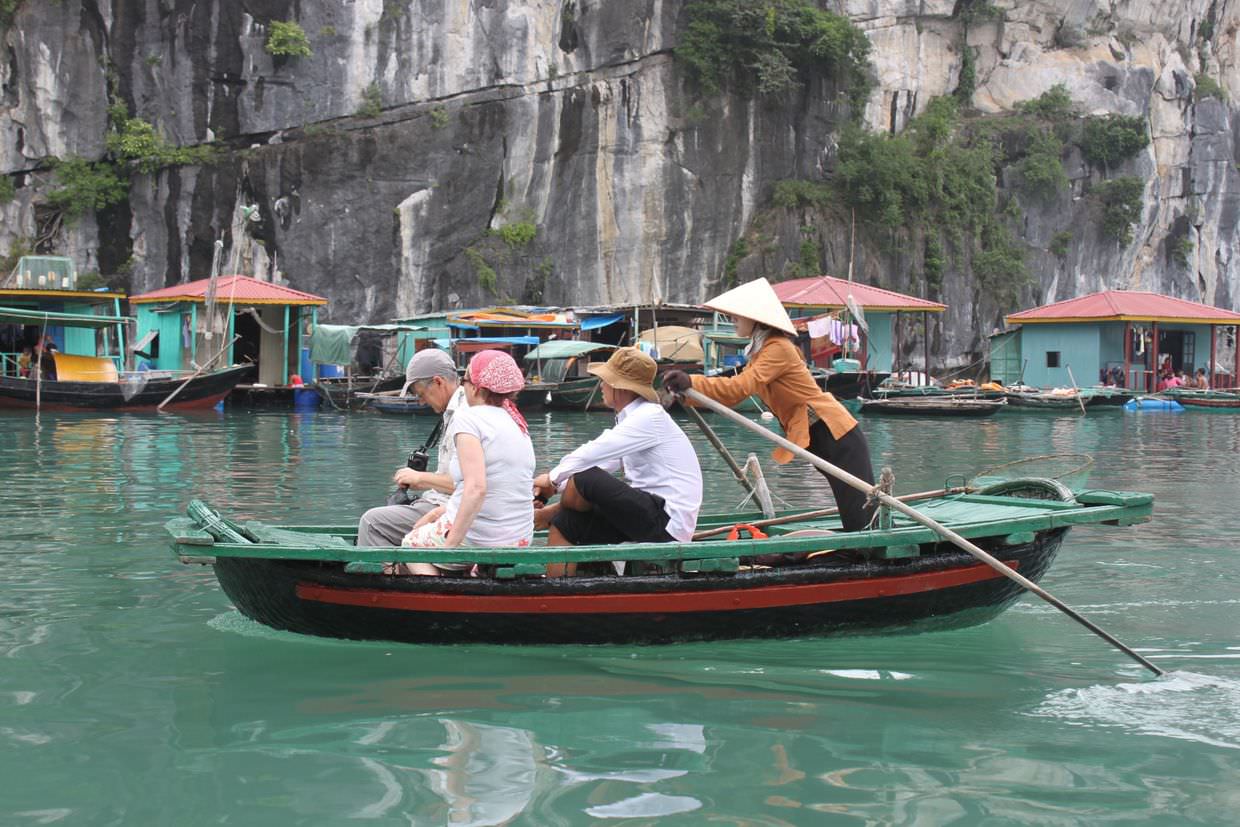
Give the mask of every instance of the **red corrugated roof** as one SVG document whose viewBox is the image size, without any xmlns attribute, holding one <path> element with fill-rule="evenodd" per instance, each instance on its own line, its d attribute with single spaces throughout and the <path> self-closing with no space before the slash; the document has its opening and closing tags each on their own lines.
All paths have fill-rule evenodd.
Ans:
<svg viewBox="0 0 1240 827">
<path fill-rule="evenodd" d="M 781 282 L 772 285 L 783 304 L 791 306 L 818 308 L 844 308 L 846 297 L 851 294 L 863 310 L 914 311 L 943 312 L 946 305 L 872 286 L 824 275 Z"/>
<path fill-rule="evenodd" d="M 1199 303 L 1145 291 L 1104 291 L 1019 312 L 1005 317 L 1009 324 L 1058 322 L 1079 322 L 1113 320 L 1193 322 L 1212 324 L 1240 324 L 1240 314 Z"/>
<path fill-rule="evenodd" d="M 230 302 L 248 304 L 310 305 L 326 305 L 327 299 L 323 297 L 241 275 L 219 276 L 216 288 L 216 302 Z M 130 303 L 141 303 L 183 301 L 201 303 L 205 301 L 209 278 L 171 286 L 129 298 Z"/>
</svg>

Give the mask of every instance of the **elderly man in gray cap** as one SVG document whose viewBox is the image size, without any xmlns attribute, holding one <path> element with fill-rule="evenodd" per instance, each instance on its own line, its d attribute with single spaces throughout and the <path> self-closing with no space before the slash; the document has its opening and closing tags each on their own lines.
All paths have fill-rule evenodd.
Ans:
<svg viewBox="0 0 1240 827">
<path fill-rule="evenodd" d="M 399 546 L 403 538 L 420 518 L 436 507 L 447 503 L 454 488 L 448 469 L 455 453 L 455 447 L 451 440 L 441 439 L 438 448 L 437 464 L 434 472 L 417 471 L 405 466 L 397 470 L 392 480 L 400 487 L 420 491 L 421 495 L 407 504 L 376 507 L 365 512 L 358 523 L 357 546 Z M 442 417 L 441 433 L 446 433 L 454 412 L 468 404 L 451 357 L 436 347 L 418 351 L 410 361 L 406 372 L 407 386 Z"/>
</svg>

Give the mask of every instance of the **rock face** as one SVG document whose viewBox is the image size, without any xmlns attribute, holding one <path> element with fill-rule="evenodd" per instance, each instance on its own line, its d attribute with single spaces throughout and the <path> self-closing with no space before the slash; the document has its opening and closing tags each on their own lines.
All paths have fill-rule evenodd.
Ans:
<svg viewBox="0 0 1240 827">
<path fill-rule="evenodd" d="M 772 183 L 787 178 L 821 179 L 832 167 L 836 135 L 848 118 L 847 95 L 827 80 L 814 80 L 779 100 L 697 95 L 671 53 L 685 24 L 685 0 L 488 0 L 350 0 L 329 4 L 286 0 L 24 0 L 0 42 L 0 168 L 16 183 L 16 196 L 1 208 L 0 251 L 35 239 L 77 258 L 80 269 L 123 274 L 134 293 L 208 274 L 218 239 L 226 267 L 327 295 L 331 321 L 381 320 L 436 309 L 513 300 L 557 304 L 702 299 L 721 285 L 733 243 L 760 220 L 768 243 L 732 265 L 741 276 L 782 274 L 808 233 L 816 238 L 822 270 L 839 274 L 849 269 L 849 224 L 843 210 L 776 210 L 770 203 Z M 1231 253 L 1240 231 L 1232 89 L 1240 90 L 1240 10 L 1224 0 L 998 0 L 1000 13 L 964 25 L 954 0 L 832 0 L 871 38 L 876 83 L 862 118 L 871 129 L 898 131 L 932 99 L 956 89 L 966 52 L 974 57 L 977 110 L 1000 113 L 1062 82 L 1085 113 L 1113 112 L 1147 117 L 1153 143 L 1117 171 L 1146 180 L 1146 207 L 1127 247 L 1101 237 L 1082 193 L 1093 173 L 1076 157 L 1064 158 L 1073 188 L 1058 204 L 1025 205 L 1021 236 L 1034 284 L 1023 297 L 1028 305 L 1109 287 L 1145 288 L 1231 308 L 1240 307 L 1240 266 Z M 218 142 L 218 163 L 133 174 L 127 202 L 56 228 L 40 206 L 53 183 L 48 158 L 104 156 L 110 93 L 176 145 Z M 952 307 L 933 332 L 937 359 L 966 363 L 1006 310 L 981 296 L 966 263 L 947 267 L 939 298 Z M 853 253 L 857 278 L 921 295 L 919 255 L 890 252 L 861 229 Z M 265 48 L 272 20 L 299 23 L 313 54 L 275 58 Z M 1199 73 L 1221 81 L 1224 99 L 1194 95 Z M 1066 255 L 1051 253 L 1052 239 L 1067 227 L 1076 231 Z M 1182 237 L 1193 242 L 1185 267 Z"/>
</svg>

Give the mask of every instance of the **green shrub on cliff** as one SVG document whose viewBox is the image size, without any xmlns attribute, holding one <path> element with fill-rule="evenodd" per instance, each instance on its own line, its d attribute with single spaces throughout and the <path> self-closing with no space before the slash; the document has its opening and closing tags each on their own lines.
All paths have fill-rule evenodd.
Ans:
<svg viewBox="0 0 1240 827">
<path fill-rule="evenodd" d="M 294 21 L 271 21 L 265 48 L 268 53 L 277 57 L 308 57 L 313 54 L 307 35 L 300 25 Z"/>
<path fill-rule="evenodd" d="M 1103 234 L 1125 246 L 1132 242 L 1132 227 L 1141 217 L 1144 182 L 1140 178 L 1127 176 L 1099 183 L 1092 188 L 1090 193 L 1101 205 Z"/>
<path fill-rule="evenodd" d="M 1089 164 L 1107 169 L 1128 159 L 1147 146 L 1150 141 L 1144 118 L 1134 116 L 1109 115 L 1087 118 L 1079 146 Z"/>
<path fill-rule="evenodd" d="M 82 158 L 69 158 L 54 165 L 54 179 L 56 187 L 47 194 L 48 203 L 62 212 L 66 218 L 72 219 L 88 211 L 97 211 L 122 201 L 128 194 L 128 183 L 119 177 L 114 166 L 106 162 L 94 163 Z"/>
<path fill-rule="evenodd" d="M 1061 83 L 1054 85 L 1037 98 L 1018 103 L 1016 107 L 1019 112 L 1047 120 L 1063 120 L 1074 116 L 1074 105 L 1070 95 L 1065 85 Z"/>
<path fill-rule="evenodd" d="M 769 96 L 789 91 L 811 75 L 830 77 L 848 88 L 855 106 L 868 92 L 867 68 L 870 45 L 864 33 L 852 25 L 847 18 L 821 9 L 809 0 L 690 0 L 687 9 L 688 25 L 674 53 L 703 91 L 712 95 L 728 87 Z"/>
<path fill-rule="evenodd" d="M 533 241 L 537 234 L 537 227 L 533 222 L 525 221 L 517 221 L 500 227 L 494 232 L 511 248 L 523 248 Z"/>
<path fill-rule="evenodd" d="M 6 204 L 10 202 L 15 198 L 16 190 L 13 180 L 9 175 L 4 174 L 0 174 L 0 205 Z"/>
<path fill-rule="evenodd" d="M 1049 201 L 1068 187 L 1068 179 L 1061 160 L 1064 144 L 1050 131 L 1035 129 L 1031 133 L 1026 155 L 1019 167 L 1023 188 L 1026 193 L 1042 201 Z"/>
<path fill-rule="evenodd" d="M 1207 97 L 1211 97 L 1220 100 L 1227 100 L 1223 89 L 1219 82 L 1209 75 L 1204 73 L 1200 73 L 1195 76 L 1195 99 L 1199 101 Z"/>
<path fill-rule="evenodd" d="M 113 129 L 106 137 L 106 147 L 118 160 L 132 162 L 142 173 L 151 173 L 168 166 L 196 165 L 211 163 L 215 157 L 214 149 L 208 145 L 192 146 L 178 146 L 170 143 L 159 134 L 153 125 L 139 118 L 126 117 L 124 107 L 115 105 L 108 110 L 113 120 Z"/>
</svg>

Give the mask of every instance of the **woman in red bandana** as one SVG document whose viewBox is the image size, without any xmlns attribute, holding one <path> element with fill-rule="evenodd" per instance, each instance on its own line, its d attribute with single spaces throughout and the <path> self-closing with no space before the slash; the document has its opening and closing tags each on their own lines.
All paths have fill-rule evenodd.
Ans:
<svg viewBox="0 0 1240 827">
<path fill-rule="evenodd" d="M 463 382 L 468 406 L 455 413 L 445 439 L 455 440 L 456 456 L 448 469 L 456 485 L 448 503 L 429 512 L 414 526 L 401 545 L 420 548 L 471 546 L 522 546 L 530 544 L 533 533 L 533 507 L 531 493 L 536 460 L 525 421 L 513 401 L 524 385 L 524 377 L 512 357 L 498 349 L 477 352 L 470 362 Z M 437 564 L 416 563 L 390 566 L 389 573 L 428 575 L 471 569 L 471 564 Z"/>
</svg>

